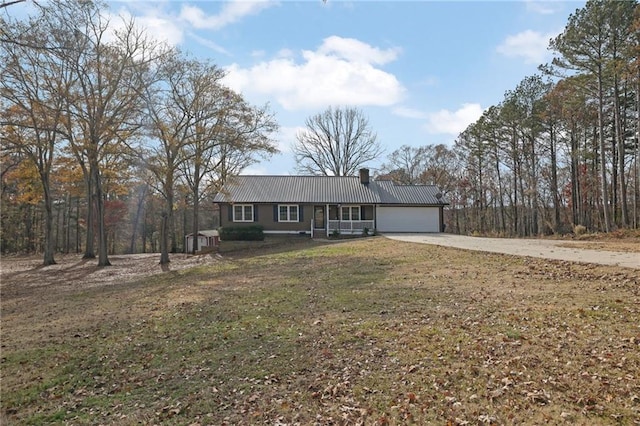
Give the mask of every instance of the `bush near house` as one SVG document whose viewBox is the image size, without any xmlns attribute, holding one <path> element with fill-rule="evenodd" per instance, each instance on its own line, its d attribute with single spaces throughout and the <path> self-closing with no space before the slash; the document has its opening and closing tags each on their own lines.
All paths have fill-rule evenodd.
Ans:
<svg viewBox="0 0 640 426">
<path fill-rule="evenodd" d="M 220 228 L 220 236 L 221 240 L 226 241 L 264 241 L 264 236 L 263 227 L 259 225 L 251 225 L 253 226 L 231 227 L 226 227 Z"/>
</svg>

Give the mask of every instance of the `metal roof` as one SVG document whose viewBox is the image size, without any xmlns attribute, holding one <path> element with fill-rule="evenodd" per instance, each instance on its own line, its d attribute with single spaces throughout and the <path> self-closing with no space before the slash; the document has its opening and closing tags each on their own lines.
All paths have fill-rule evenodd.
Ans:
<svg viewBox="0 0 640 426">
<path fill-rule="evenodd" d="M 219 232 L 216 230 L 200 230 L 199 232 L 198 230 L 198 235 L 208 237 L 212 237 L 219 236 Z M 193 236 L 193 233 L 190 233 L 186 235 L 186 237 L 190 237 Z"/>
<path fill-rule="evenodd" d="M 440 189 L 435 185 L 398 185 L 391 181 L 374 181 L 377 187 L 377 191 L 380 197 L 379 204 L 413 204 L 420 205 L 449 204 L 442 196 Z"/>
<path fill-rule="evenodd" d="M 359 177 L 309 176 L 237 176 L 227 182 L 221 192 L 216 195 L 213 202 L 238 203 L 322 203 L 365 204 L 400 204 L 423 205 L 437 205 L 448 204 L 445 200 L 436 197 L 440 190 L 434 185 L 397 185 L 390 181 L 372 181 L 367 184 L 362 184 Z"/>
</svg>

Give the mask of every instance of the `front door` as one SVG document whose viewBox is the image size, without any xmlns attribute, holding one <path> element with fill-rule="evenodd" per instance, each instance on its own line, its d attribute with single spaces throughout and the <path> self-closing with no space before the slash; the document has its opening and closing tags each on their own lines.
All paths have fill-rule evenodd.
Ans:
<svg viewBox="0 0 640 426">
<path fill-rule="evenodd" d="M 314 228 L 317 229 L 324 229 L 325 227 L 325 220 L 324 215 L 325 217 L 325 207 L 323 206 L 314 206 Z"/>
</svg>

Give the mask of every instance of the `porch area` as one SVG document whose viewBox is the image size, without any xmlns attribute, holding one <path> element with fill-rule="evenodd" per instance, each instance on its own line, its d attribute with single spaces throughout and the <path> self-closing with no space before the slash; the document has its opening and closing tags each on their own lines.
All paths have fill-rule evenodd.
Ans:
<svg viewBox="0 0 640 426">
<path fill-rule="evenodd" d="M 350 205 L 332 204 L 330 205 L 315 205 L 313 211 L 314 213 L 311 225 L 311 233 L 312 237 L 328 237 L 336 235 L 358 235 L 362 234 L 365 228 L 371 233 L 374 229 L 375 225 L 373 205 Z"/>
<path fill-rule="evenodd" d="M 366 228 L 369 232 L 373 231 L 374 225 L 374 220 L 351 220 L 347 221 L 337 220 L 329 220 L 328 227 L 328 236 L 330 236 L 337 232 L 340 234 L 362 234 L 363 230 Z"/>
</svg>

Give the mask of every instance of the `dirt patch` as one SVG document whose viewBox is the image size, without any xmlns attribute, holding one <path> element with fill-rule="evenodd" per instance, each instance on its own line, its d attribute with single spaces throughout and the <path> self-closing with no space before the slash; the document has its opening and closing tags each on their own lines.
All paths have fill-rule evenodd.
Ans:
<svg viewBox="0 0 640 426">
<path fill-rule="evenodd" d="M 57 291 L 86 289 L 99 286 L 106 286 L 128 282 L 166 272 L 182 270 L 203 265 L 209 265 L 219 260 L 221 256 L 216 253 L 201 255 L 174 254 L 170 256 L 171 262 L 166 266 L 159 265 L 159 254 L 139 254 L 110 256 L 111 266 L 101 268 L 96 265 L 96 259 L 82 259 L 82 255 L 76 254 L 60 255 L 56 256 L 57 265 L 42 266 L 42 258 L 33 256 L 25 257 L 2 257 L 0 264 L 0 275 L 3 296 L 7 297 L 20 292 L 32 292 L 39 288 L 47 287 L 51 291 Z"/>
</svg>

